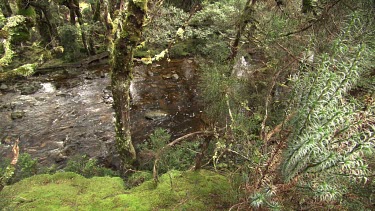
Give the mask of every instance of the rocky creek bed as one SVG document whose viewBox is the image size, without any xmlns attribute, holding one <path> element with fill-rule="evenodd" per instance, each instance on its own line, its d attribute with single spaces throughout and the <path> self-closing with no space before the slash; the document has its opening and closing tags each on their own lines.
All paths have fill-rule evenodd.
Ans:
<svg viewBox="0 0 375 211">
<path fill-rule="evenodd" d="M 116 156 L 114 145 L 114 123 L 110 85 L 109 66 L 104 66 L 87 69 L 67 69 L 25 79 L 7 82 L 0 84 L 0 138 L 0 155 L 2 160 L 11 157 L 11 146 L 16 138 L 20 136 L 20 143 L 21 153 L 28 153 L 45 167 L 54 164 L 62 167 L 68 158 L 77 155 L 86 155 L 97 159 L 108 167 L 116 167 L 119 160 Z M 193 61 L 189 59 L 185 59 L 146 66 L 137 66 L 131 87 L 132 105 L 131 115 L 133 140 L 137 143 L 143 143 L 156 127 L 161 127 L 169 130 L 173 138 L 198 130 L 202 127 L 201 114 L 201 107 L 197 90 L 197 79 L 196 68 Z"/>
</svg>

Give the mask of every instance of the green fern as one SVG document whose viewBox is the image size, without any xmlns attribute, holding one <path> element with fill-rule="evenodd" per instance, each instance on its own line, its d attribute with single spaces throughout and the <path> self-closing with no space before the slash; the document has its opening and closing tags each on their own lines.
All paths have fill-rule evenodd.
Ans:
<svg viewBox="0 0 375 211">
<path fill-rule="evenodd" d="M 363 179 L 369 171 L 361 158 L 364 151 L 372 151 L 375 144 L 374 135 L 375 129 L 373 125 L 374 115 L 370 110 L 365 110 L 354 100 L 350 100 L 347 96 L 348 91 L 356 85 L 365 71 L 365 65 L 373 50 L 363 42 L 358 44 L 350 32 L 358 32 L 356 28 L 363 24 L 355 13 L 343 33 L 333 44 L 333 55 L 325 54 L 321 56 L 320 64 L 312 71 L 301 73 L 294 77 L 294 90 L 293 97 L 294 101 L 291 106 L 291 110 L 298 111 L 290 125 L 293 129 L 285 155 L 282 170 L 285 180 L 289 181 L 298 175 L 325 174 L 333 174 L 337 173 L 353 179 Z M 329 198 L 328 195 L 320 198 Z"/>
</svg>

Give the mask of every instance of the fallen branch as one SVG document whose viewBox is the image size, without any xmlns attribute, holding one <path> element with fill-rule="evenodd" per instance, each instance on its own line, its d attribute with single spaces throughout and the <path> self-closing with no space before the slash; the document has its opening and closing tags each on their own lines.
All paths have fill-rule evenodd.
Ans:
<svg viewBox="0 0 375 211">
<path fill-rule="evenodd" d="M 318 19 L 316 19 L 308 25 L 304 27 L 301 29 L 295 31 L 289 32 L 285 34 L 280 35 L 280 37 L 286 37 L 291 35 L 300 33 L 305 31 L 309 29 L 317 23 L 324 19 L 325 15 L 328 14 L 328 13 L 334 6 L 338 4 L 341 0 L 337 0 L 327 7 L 325 11 L 322 13 Z"/>
<path fill-rule="evenodd" d="M 156 154 L 153 168 L 153 177 L 155 182 L 157 183 L 158 181 L 158 174 L 157 172 L 158 168 L 157 168 L 160 157 L 164 152 L 167 149 L 189 138 L 200 135 L 208 136 L 210 135 L 214 135 L 216 131 L 210 131 L 204 130 L 206 131 L 198 131 L 187 134 L 176 139 L 160 149 Z M 220 129 L 219 131 L 223 130 L 224 129 Z"/>
<path fill-rule="evenodd" d="M 168 144 L 167 145 L 166 147 L 163 147 L 163 149 L 167 147 L 171 147 L 188 138 L 199 135 L 212 135 L 216 132 L 214 131 L 195 131 L 197 132 L 193 132 L 180 137 L 176 139 Z"/>
</svg>

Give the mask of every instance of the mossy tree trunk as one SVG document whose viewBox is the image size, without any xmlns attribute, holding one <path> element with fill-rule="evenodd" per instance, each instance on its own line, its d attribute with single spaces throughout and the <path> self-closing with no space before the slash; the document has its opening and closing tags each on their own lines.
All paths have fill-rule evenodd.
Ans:
<svg viewBox="0 0 375 211">
<path fill-rule="evenodd" d="M 96 0 L 95 4 L 93 8 L 93 13 L 94 13 L 93 17 L 93 21 L 96 22 L 100 20 L 101 6 L 103 0 Z"/>
<path fill-rule="evenodd" d="M 147 4 L 147 0 L 128 0 L 127 10 L 122 12 L 123 19 L 122 20 L 122 30 L 119 35 L 119 36 L 115 41 L 112 56 L 112 84 L 111 82 L 113 96 L 116 121 L 115 127 L 116 129 L 116 146 L 124 165 L 127 166 L 134 164 L 136 157 L 136 153 L 132 142 L 130 128 L 130 84 L 132 79 L 133 67 L 132 58 L 133 60 L 133 50 L 140 40 L 145 19 Z"/>
<path fill-rule="evenodd" d="M 229 60 L 233 61 L 236 56 L 237 56 L 239 44 L 240 43 L 241 37 L 248 23 L 249 24 L 251 22 L 253 14 L 253 8 L 256 2 L 256 0 L 247 0 L 245 7 L 241 15 L 240 20 L 238 25 L 235 39 L 231 47 L 231 54 L 229 58 Z"/>
<path fill-rule="evenodd" d="M 57 24 L 54 24 L 53 17 L 50 7 L 51 4 L 46 0 L 41 0 L 43 1 L 29 1 L 29 3 L 33 8 L 34 6 L 37 16 L 37 21 L 36 25 L 40 34 L 44 40 L 45 44 L 51 44 L 52 47 L 56 47 L 58 45 L 59 39 L 57 28 Z"/>
<path fill-rule="evenodd" d="M 84 24 L 82 14 L 79 7 L 79 0 L 64 0 L 61 4 L 67 7 L 69 7 L 68 8 L 70 12 L 70 23 L 73 25 L 77 24 L 76 23 L 76 16 L 78 20 L 78 22 L 81 28 L 81 32 L 82 42 L 85 49 L 88 55 L 92 55 L 95 54 L 95 53 L 92 47 L 88 45 L 88 44 L 85 31 L 84 28 Z"/>
</svg>

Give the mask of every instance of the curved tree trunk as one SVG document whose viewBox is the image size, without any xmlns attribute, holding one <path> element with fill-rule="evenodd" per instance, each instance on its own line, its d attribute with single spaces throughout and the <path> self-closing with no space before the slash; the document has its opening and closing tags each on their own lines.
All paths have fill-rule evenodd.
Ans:
<svg viewBox="0 0 375 211">
<path fill-rule="evenodd" d="M 133 64 L 132 60 L 133 56 L 133 50 L 140 41 L 147 7 L 147 0 L 129 0 L 126 13 L 122 10 L 122 18 L 123 16 L 122 24 L 123 28 L 119 36 L 115 41 L 112 56 L 112 84 L 111 82 L 113 96 L 116 121 L 115 127 L 116 129 L 116 146 L 124 165 L 127 166 L 134 164 L 136 157 L 136 153 L 132 142 L 130 130 L 130 83 L 132 79 L 133 68 Z"/>
</svg>

